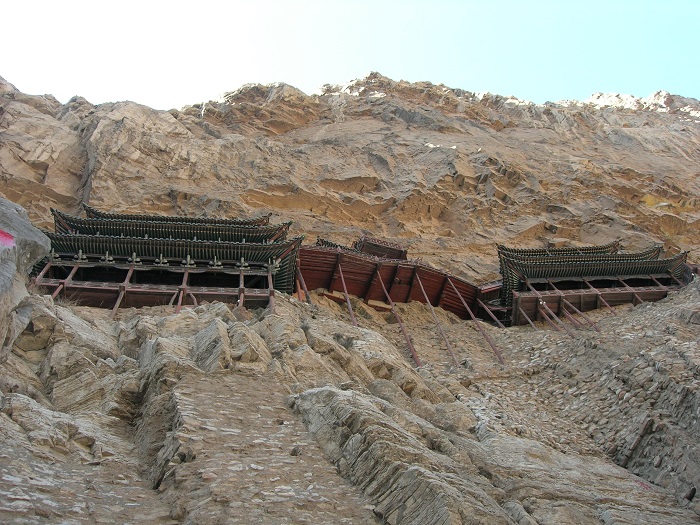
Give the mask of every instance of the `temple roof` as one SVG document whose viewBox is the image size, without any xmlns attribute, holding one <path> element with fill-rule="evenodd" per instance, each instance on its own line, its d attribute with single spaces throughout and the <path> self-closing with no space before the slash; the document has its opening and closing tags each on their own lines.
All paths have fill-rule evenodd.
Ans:
<svg viewBox="0 0 700 525">
<path fill-rule="evenodd" d="M 62 258 L 67 257 L 73 258 L 76 253 L 97 260 L 109 254 L 110 257 L 132 258 L 133 253 L 144 262 L 156 262 L 163 259 L 173 259 L 176 265 L 187 260 L 196 265 L 206 267 L 211 264 L 238 265 L 242 262 L 261 265 L 275 263 L 279 265 L 274 276 L 274 288 L 287 293 L 293 293 L 296 265 L 296 255 L 304 237 L 297 237 L 287 240 L 266 244 L 221 242 L 215 241 L 126 237 L 100 236 L 73 234 L 60 234 L 45 232 L 51 241 L 53 250 Z"/>
<path fill-rule="evenodd" d="M 54 219 L 56 233 L 113 236 L 171 239 L 206 240 L 212 241 L 262 243 L 284 240 L 292 223 L 291 221 L 276 225 L 266 225 L 223 223 L 158 221 L 152 216 L 142 220 L 115 218 L 99 218 L 95 217 L 81 218 L 69 215 L 51 208 Z"/>
<path fill-rule="evenodd" d="M 503 286 L 501 290 L 501 304 L 511 305 L 513 291 L 523 290 L 528 279 L 567 278 L 577 279 L 589 277 L 643 276 L 647 275 L 670 274 L 680 280 L 684 279 L 687 269 L 685 264 L 687 256 L 685 252 L 669 258 L 657 259 L 661 248 L 657 246 L 640 252 L 619 254 L 598 253 L 573 255 L 562 255 L 543 257 L 523 257 L 513 256 L 500 252 L 503 277 Z"/>
<path fill-rule="evenodd" d="M 257 217 L 244 219 L 242 218 L 228 219 L 205 217 L 200 217 L 196 218 L 183 216 L 169 216 L 134 214 L 126 214 L 108 213 L 100 211 L 85 204 L 82 204 L 88 218 L 117 219 L 156 222 L 195 224 L 224 225 L 267 225 L 272 214 L 269 214 Z"/>
</svg>

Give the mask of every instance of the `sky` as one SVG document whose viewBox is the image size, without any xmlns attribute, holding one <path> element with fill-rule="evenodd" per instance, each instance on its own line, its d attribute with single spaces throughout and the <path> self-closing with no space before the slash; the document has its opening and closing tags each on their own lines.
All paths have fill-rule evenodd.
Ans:
<svg viewBox="0 0 700 525">
<path fill-rule="evenodd" d="M 5 1 L 0 9 L 3 50 L 0 54 L 0 75 L 25 94 L 52 94 L 62 103 L 79 94 L 94 104 L 130 100 L 158 109 L 171 109 L 213 100 L 248 83 L 286 82 L 309 94 L 318 93 L 324 84 L 344 84 L 375 71 L 394 80 L 425 81 L 474 92 L 489 92 L 539 103 L 569 99 L 584 100 L 597 91 L 646 97 L 660 90 L 700 100 L 700 0 L 421 0 L 199 0 L 195 1 L 169 0 L 77 0 Z"/>
</svg>

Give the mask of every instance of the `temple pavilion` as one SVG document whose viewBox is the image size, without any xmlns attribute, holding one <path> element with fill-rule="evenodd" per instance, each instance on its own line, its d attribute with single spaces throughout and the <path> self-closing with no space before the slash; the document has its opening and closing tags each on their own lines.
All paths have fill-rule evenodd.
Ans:
<svg viewBox="0 0 700 525">
<path fill-rule="evenodd" d="M 356 296 L 375 308 L 394 310 L 394 303 L 417 301 L 453 312 L 462 319 L 484 320 L 502 327 L 543 321 L 559 329 L 565 317 L 577 326 L 594 325 L 584 313 L 590 310 L 658 300 L 691 281 L 693 273 L 686 263 L 686 252 L 666 257 L 659 246 L 636 252 L 623 252 L 619 241 L 597 246 L 553 248 L 515 248 L 497 245 L 502 280 L 477 285 L 408 257 L 404 246 L 364 235 L 350 247 L 319 238 L 315 245 L 302 245 L 302 237 L 288 237 L 291 222 L 270 225 L 270 214 L 246 219 L 224 219 L 106 213 L 84 205 L 85 217 L 77 217 L 52 209 L 56 231 L 48 233 L 53 249 L 36 277 L 34 285 L 86 305 L 111 308 L 168 305 L 177 308 L 215 300 L 250 307 L 268 306 L 277 291 L 292 294 L 316 290 L 347 306 L 354 324 L 350 296 Z"/>
<path fill-rule="evenodd" d="M 45 232 L 51 241 L 52 250 L 33 285 L 45 289 L 54 297 L 61 296 L 84 305 L 111 308 L 114 315 L 119 307 L 174 305 L 178 311 L 183 305 L 196 305 L 200 302 L 216 300 L 250 307 L 267 306 L 273 299 L 275 290 L 290 294 L 294 291 L 299 247 L 304 237 L 287 238 L 291 223 L 270 224 L 270 215 L 246 219 L 224 219 L 115 214 L 104 213 L 85 205 L 86 218 L 75 217 L 53 209 L 55 232 Z"/>
<path fill-rule="evenodd" d="M 499 307 L 506 311 L 510 324 L 519 325 L 541 320 L 554 324 L 564 317 L 571 319 L 574 324 L 578 322 L 574 316 L 578 314 L 586 318 L 583 312 L 599 308 L 608 308 L 627 303 L 635 304 L 662 299 L 672 290 L 681 288 L 689 283 L 693 275 L 687 263 L 687 252 L 682 252 L 669 257 L 662 256 L 662 247 L 656 246 L 637 252 L 622 252 L 618 241 L 604 245 L 584 247 L 573 247 L 542 249 L 517 249 L 499 245 L 498 252 L 502 281 L 499 291 Z"/>
</svg>

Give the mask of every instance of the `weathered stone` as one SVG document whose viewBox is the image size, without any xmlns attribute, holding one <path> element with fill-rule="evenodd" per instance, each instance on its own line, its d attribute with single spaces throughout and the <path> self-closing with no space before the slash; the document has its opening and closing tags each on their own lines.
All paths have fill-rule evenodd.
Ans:
<svg viewBox="0 0 700 525">
<path fill-rule="evenodd" d="M 48 253 L 50 244 L 48 239 L 30 223 L 26 211 L 19 205 L 0 197 L 0 360 L 6 355 L 14 342 L 30 321 L 31 313 L 31 301 L 27 299 L 26 282 L 28 274 L 33 265 Z"/>
</svg>

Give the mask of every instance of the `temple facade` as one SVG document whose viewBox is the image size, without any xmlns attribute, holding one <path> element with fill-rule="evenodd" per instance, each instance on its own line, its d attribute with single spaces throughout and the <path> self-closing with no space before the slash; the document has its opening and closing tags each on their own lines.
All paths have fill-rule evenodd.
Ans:
<svg viewBox="0 0 700 525">
<path fill-rule="evenodd" d="M 173 305 L 178 310 L 185 305 L 196 305 L 200 302 L 217 300 L 251 307 L 266 306 L 273 300 L 275 290 L 290 294 L 294 291 L 299 247 L 304 237 L 287 238 L 290 222 L 274 225 L 269 224 L 270 215 L 247 219 L 211 219 L 141 215 L 107 214 L 86 206 L 86 218 L 75 217 L 53 209 L 55 232 L 45 232 L 51 241 L 52 251 L 33 283 L 35 287 L 43 288 L 54 297 L 61 296 L 84 305 L 111 308 L 114 315 L 119 307 Z"/>
<path fill-rule="evenodd" d="M 214 300 L 250 307 L 268 306 L 277 290 L 288 294 L 311 290 L 320 290 L 330 298 L 346 304 L 354 321 L 350 296 L 356 296 L 377 309 L 393 309 L 393 303 L 416 301 L 453 312 L 462 319 L 483 320 L 503 327 L 544 321 L 559 329 L 563 317 L 578 325 L 589 324 L 585 311 L 660 299 L 691 281 L 693 273 L 686 263 L 686 252 L 666 257 L 658 245 L 638 252 L 623 252 L 619 241 L 599 246 L 552 248 L 516 248 L 497 245 L 502 280 L 478 285 L 408 258 L 406 248 L 384 240 L 363 236 L 350 247 L 319 238 L 315 245 L 302 245 L 302 237 L 287 237 L 292 223 L 269 224 L 271 215 L 240 219 L 197 218 L 105 213 L 85 205 L 85 217 L 77 217 L 52 209 L 56 231 L 46 233 L 52 242 L 52 252 L 39 271 L 33 283 L 55 297 L 62 296 L 82 304 L 113 309 L 157 305 L 187 306 Z"/>
</svg>

